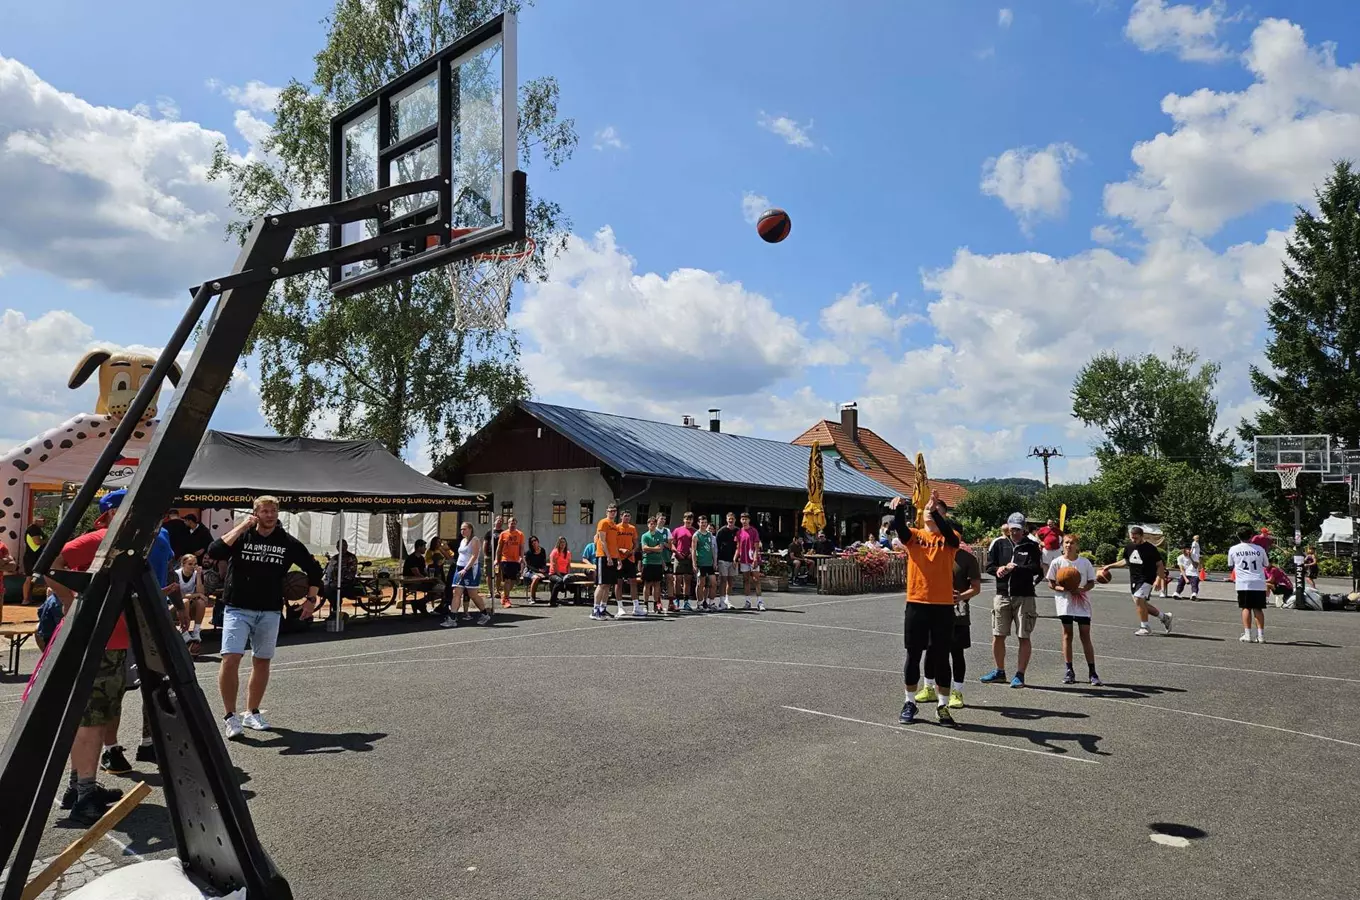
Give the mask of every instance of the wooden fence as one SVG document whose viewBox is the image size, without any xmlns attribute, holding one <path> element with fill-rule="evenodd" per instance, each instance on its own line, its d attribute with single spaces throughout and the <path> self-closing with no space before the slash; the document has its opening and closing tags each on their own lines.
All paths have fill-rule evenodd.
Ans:
<svg viewBox="0 0 1360 900">
<path fill-rule="evenodd" d="M 838 595 L 894 591 L 905 590 L 905 557 L 891 556 L 885 571 L 877 577 L 867 577 L 858 561 L 846 557 L 819 561 L 817 568 L 817 579 L 818 593 Z"/>
<path fill-rule="evenodd" d="M 817 568 L 817 588 L 819 594 L 839 595 L 897 591 L 905 591 L 906 560 L 904 556 L 893 555 L 889 560 L 886 571 L 878 577 L 866 577 L 857 561 L 850 558 L 838 558 L 819 561 Z M 985 563 L 985 549 L 975 548 L 973 552 L 978 559 L 981 568 Z"/>
</svg>

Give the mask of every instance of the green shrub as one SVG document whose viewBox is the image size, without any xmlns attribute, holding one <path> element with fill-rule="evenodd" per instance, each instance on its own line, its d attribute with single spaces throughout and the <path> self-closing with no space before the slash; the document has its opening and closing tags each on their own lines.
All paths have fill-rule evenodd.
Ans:
<svg viewBox="0 0 1360 900">
<path fill-rule="evenodd" d="M 1096 559 L 1095 555 L 1089 551 L 1081 551 L 1079 554 L 1080 557 L 1084 558 L 1093 563 L 1093 565 L 1100 565 Z"/>
<path fill-rule="evenodd" d="M 1321 558 L 1318 560 L 1319 570 L 1319 574 L 1324 577 L 1348 577 L 1350 574 L 1350 561 L 1346 559 L 1332 558 Z"/>
<path fill-rule="evenodd" d="M 1203 559 L 1203 566 L 1208 570 L 1214 572 L 1226 572 L 1228 568 L 1227 554 L 1217 553 L 1208 556 Z"/>
<path fill-rule="evenodd" d="M 1098 565 L 1107 565 L 1116 561 L 1118 557 L 1119 551 L 1117 547 L 1112 544 L 1106 543 L 1101 543 L 1097 547 L 1093 555 L 1093 562 Z"/>
</svg>

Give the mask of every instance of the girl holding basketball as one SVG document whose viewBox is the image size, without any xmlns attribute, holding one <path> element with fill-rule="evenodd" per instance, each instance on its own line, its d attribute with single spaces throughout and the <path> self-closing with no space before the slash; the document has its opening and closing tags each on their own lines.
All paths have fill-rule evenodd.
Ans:
<svg viewBox="0 0 1360 900">
<path fill-rule="evenodd" d="M 1063 554 L 1052 561 L 1047 574 L 1049 585 L 1054 591 L 1056 613 L 1063 629 L 1062 652 L 1065 665 L 1064 684 L 1072 684 L 1076 681 L 1073 666 L 1073 625 L 1077 627 L 1088 669 L 1090 683 L 1097 686 L 1101 684 L 1095 665 L 1095 657 L 1091 634 L 1092 609 L 1088 593 L 1096 582 L 1096 571 L 1091 561 L 1079 555 L 1079 538 L 1075 533 L 1063 537 Z"/>
</svg>

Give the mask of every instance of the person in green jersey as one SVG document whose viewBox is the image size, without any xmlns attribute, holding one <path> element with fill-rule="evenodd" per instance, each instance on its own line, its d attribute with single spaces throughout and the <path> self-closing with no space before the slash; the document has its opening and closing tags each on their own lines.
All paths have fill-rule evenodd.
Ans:
<svg viewBox="0 0 1360 900">
<path fill-rule="evenodd" d="M 666 535 L 658 529 L 656 515 L 648 518 L 648 530 L 641 535 L 640 541 L 642 570 L 642 606 L 640 611 L 635 600 L 634 615 L 642 616 L 647 614 L 647 606 L 649 597 L 656 612 L 664 616 L 665 610 L 661 596 L 661 585 L 665 572 L 664 553 L 667 541 Z"/>
<path fill-rule="evenodd" d="M 707 516 L 699 516 L 699 526 L 691 545 L 691 551 L 695 575 L 696 595 L 701 610 L 714 610 L 713 600 L 716 589 L 716 536 L 711 528 L 711 524 Z"/>
</svg>

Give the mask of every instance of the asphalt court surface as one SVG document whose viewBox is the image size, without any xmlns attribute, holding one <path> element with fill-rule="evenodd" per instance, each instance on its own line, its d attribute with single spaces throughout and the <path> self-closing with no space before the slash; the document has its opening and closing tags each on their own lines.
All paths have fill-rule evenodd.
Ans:
<svg viewBox="0 0 1360 900">
<path fill-rule="evenodd" d="M 1096 593 L 1095 646 L 1104 688 L 1061 685 L 1060 623 L 1041 618 L 1026 689 L 978 684 L 990 664 L 988 603 L 975 602 L 966 699 L 956 731 L 936 726 L 931 707 L 914 727 L 895 724 L 902 699 L 901 596 L 772 595 L 772 610 L 593 623 L 584 608 L 516 609 L 492 627 L 445 631 L 408 620 L 359 625 L 343 636 L 317 635 L 281 647 L 265 706 L 274 733 L 250 733 L 229 748 L 261 838 L 299 897 L 354 898 L 500 897 L 1037 897 L 1353 897 L 1360 722 L 1360 614 L 1268 610 L 1267 645 L 1241 645 L 1239 613 L 1225 585 L 1211 584 L 1202 603 L 1157 600 L 1177 618 L 1173 634 L 1138 638 L 1128 589 L 1113 585 Z M 123 861 L 172 853 L 161 794 L 157 791 L 99 848 Z M 21 684 L 0 684 L 0 728 L 13 723 Z M 74 837 L 55 814 L 40 855 L 52 855 Z M 131 696 L 125 706 L 124 744 L 136 745 L 141 701 Z M 201 682 L 216 711 L 215 664 L 200 661 Z"/>
</svg>

